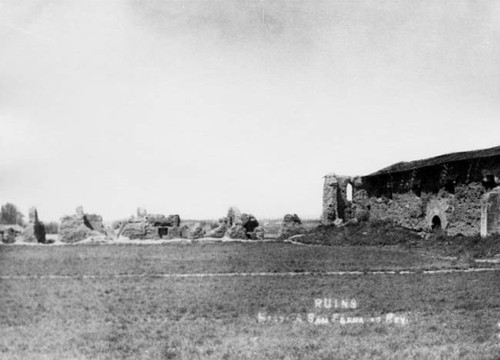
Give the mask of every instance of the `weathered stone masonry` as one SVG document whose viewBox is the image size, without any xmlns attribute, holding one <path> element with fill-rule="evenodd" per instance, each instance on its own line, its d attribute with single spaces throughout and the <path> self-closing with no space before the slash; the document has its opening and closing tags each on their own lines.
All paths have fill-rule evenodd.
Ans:
<svg viewBox="0 0 500 360">
<path fill-rule="evenodd" d="M 450 235 L 468 235 L 500 233 L 500 167 L 500 146 L 494 148 L 469 152 L 454 153 L 418 161 L 398 163 L 367 176 L 357 177 L 341 176 L 333 174 L 325 176 L 322 221 L 326 224 L 337 223 L 341 221 L 375 219 L 388 219 L 404 227 L 419 231 L 429 231 L 433 229 L 441 229 Z"/>
</svg>

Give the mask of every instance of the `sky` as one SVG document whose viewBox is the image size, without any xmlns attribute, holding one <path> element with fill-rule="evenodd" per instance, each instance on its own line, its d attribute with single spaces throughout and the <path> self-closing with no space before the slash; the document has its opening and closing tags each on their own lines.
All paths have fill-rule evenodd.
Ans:
<svg viewBox="0 0 500 360">
<path fill-rule="evenodd" d="M 261 218 L 277 218 L 293 212 L 304 218 L 317 218 L 321 215 L 323 178 L 324 174 L 365 175 L 396 162 L 419 159 L 452 152 L 500 146 L 500 1 L 326 0 L 30 0 L 22 1 L 0 0 L 0 203 L 13 202 L 27 215 L 30 206 L 36 206 L 41 220 L 53 221 L 73 212 L 79 205 L 109 221 L 131 216 L 140 205 L 151 213 L 180 214 L 181 218 L 214 219 L 225 215 L 230 205 Z"/>
</svg>

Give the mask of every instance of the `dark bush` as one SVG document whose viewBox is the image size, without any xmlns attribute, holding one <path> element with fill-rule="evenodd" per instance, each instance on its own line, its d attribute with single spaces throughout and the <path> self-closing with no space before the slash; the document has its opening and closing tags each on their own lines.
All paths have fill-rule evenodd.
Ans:
<svg viewBox="0 0 500 360">
<path fill-rule="evenodd" d="M 34 227 L 34 234 L 36 239 L 38 243 L 45 243 L 46 241 L 46 230 L 44 224 L 41 222 L 37 222 L 33 225 Z"/>
</svg>

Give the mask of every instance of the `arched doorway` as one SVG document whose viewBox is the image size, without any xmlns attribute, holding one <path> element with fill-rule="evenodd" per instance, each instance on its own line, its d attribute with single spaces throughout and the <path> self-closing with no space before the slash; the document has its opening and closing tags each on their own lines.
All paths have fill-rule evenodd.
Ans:
<svg viewBox="0 0 500 360">
<path fill-rule="evenodd" d="M 163 237 L 168 235 L 168 227 L 158 227 L 158 234 L 160 238 L 164 238 Z"/>
<path fill-rule="evenodd" d="M 440 217 L 436 215 L 432 218 L 432 222 L 431 227 L 433 231 L 438 231 L 442 229 L 442 223 Z"/>
</svg>

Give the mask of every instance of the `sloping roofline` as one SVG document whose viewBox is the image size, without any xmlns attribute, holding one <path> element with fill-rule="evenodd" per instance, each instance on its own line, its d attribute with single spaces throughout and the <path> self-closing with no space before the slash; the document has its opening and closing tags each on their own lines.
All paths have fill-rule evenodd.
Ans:
<svg viewBox="0 0 500 360">
<path fill-rule="evenodd" d="M 378 171 L 365 176 L 366 177 L 375 176 L 399 172 L 403 172 L 421 168 L 433 166 L 451 162 L 461 161 L 496 156 L 500 156 L 500 146 L 490 148 L 472 151 L 451 153 L 426 159 L 407 162 L 400 162 L 389 166 Z"/>
</svg>

